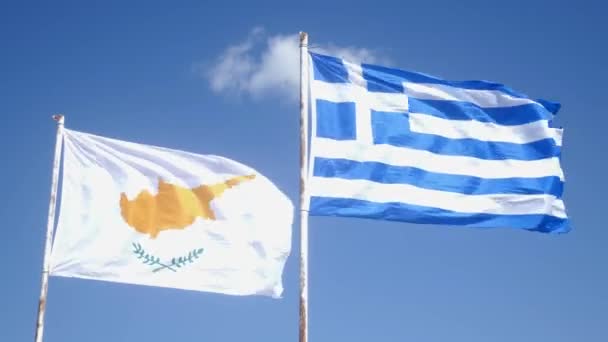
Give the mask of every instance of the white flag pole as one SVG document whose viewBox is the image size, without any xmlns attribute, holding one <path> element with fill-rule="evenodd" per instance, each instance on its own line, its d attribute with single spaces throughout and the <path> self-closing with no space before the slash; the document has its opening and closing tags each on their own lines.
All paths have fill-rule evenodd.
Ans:
<svg viewBox="0 0 608 342">
<path fill-rule="evenodd" d="M 57 195 L 59 172 L 59 168 L 63 138 L 64 115 L 54 115 L 53 118 L 57 123 L 57 128 L 52 177 L 51 191 L 48 214 L 46 237 L 44 251 L 40 298 L 39 303 L 35 337 L 35 342 L 42 342 L 44 325 L 44 319 L 48 289 L 48 283 L 50 263 L 50 258 L 51 246 L 53 238 L 53 231 L 55 219 L 55 212 Z"/>
<path fill-rule="evenodd" d="M 308 229 L 309 201 L 306 189 L 306 183 L 308 175 L 308 60 L 308 34 L 304 32 L 300 32 L 300 126 L 301 130 L 300 145 L 300 162 L 301 166 L 300 175 L 300 276 L 300 297 L 299 320 L 299 342 L 308 342 L 308 280 L 307 276 L 308 272 Z"/>
</svg>

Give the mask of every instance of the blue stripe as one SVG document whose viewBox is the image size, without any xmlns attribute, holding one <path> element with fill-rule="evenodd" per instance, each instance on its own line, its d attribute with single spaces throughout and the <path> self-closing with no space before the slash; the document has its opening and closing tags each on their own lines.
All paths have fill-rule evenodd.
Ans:
<svg viewBox="0 0 608 342">
<path fill-rule="evenodd" d="M 489 122 L 504 125 L 520 125 L 542 120 L 550 120 L 554 117 L 549 111 L 539 104 L 527 104 L 509 107 L 482 108 L 472 103 L 456 101 L 436 100 L 424 100 L 409 97 L 409 113 L 419 113 L 452 120 L 473 120 L 483 122 Z"/>
<path fill-rule="evenodd" d="M 549 233 L 565 233 L 569 231 L 570 227 L 568 219 L 557 218 L 553 216 L 536 214 L 522 215 L 501 215 L 478 213 L 462 213 L 436 208 L 400 203 L 380 203 L 351 199 L 320 197 L 312 196 L 310 204 L 310 215 L 319 216 L 338 216 L 388 220 L 424 224 L 440 224 L 480 228 L 514 228 Z"/>
<path fill-rule="evenodd" d="M 539 103 L 546 109 L 553 114 L 556 115 L 561 108 L 561 104 L 560 103 L 542 99 L 536 99 L 535 101 Z"/>
<path fill-rule="evenodd" d="M 400 84 L 402 93 L 403 89 L 402 83 L 404 82 L 445 85 L 458 88 L 478 90 L 486 90 L 499 91 L 512 96 L 523 98 L 529 98 L 525 95 L 517 92 L 502 84 L 492 82 L 476 80 L 458 81 L 451 81 L 442 79 L 422 73 L 402 70 L 375 65 L 367 64 L 362 64 L 363 76 L 367 81 L 369 86 L 369 91 L 377 91 L 386 92 L 397 91 Z"/>
<path fill-rule="evenodd" d="M 560 149 L 552 138 L 545 139 L 525 144 L 519 144 L 503 142 L 491 142 L 472 139 L 451 139 L 435 135 L 411 132 L 409 126 L 409 116 L 405 113 L 394 113 L 372 111 L 372 131 L 375 144 L 387 144 L 400 147 L 405 147 L 433 152 L 438 154 L 458 156 L 466 156 L 488 160 L 504 160 L 508 159 L 519 160 L 536 160 L 559 156 Z"/>
<path fill-rule="evenodd" d="M 380 92 L 391 92 L 404 93 L 403 82 L 445 85 L 458 88 L 480 90 L 489 90 L 498 91 L 516 97 L 530 99 L 527 95 L 516 91 L 502 84 L 493 82 L 479 80 L 453 81 L 446 80 L 422 73 L 403 70 L 368 64 L 362 64 L 363 77 L 367 82 L 369 91 Z M 314 75 L 315 79 L 334 83 L 338 82 L 345 83 L 349 82 L 346 70 L 341 59 L 335 57 L 327 56 L 315 53 L 310 53 L 313 60 Z M 560 107 L 559 103 L 539 99 L 535 101 L 554 114 L 556 114 Z"/>
<path fill-rule="evenodd" d="M 316 157 L 314 161 L 313 175 L 317 177 L 367 180 L 385 184 L 408 184 L 422 188 L 472 195 L 493 194 L 549 194 L 561 198 L 563 190 L 563 182 L 556 176 L 534 178 L 514 178 L 488 179 L 470 176 L 436 173 L 412 167 L 395 166 L 377 162 L 361 162 L 344 159 L 332 159 Z"/>
<path fill-rule="evenodd" d="M 310 53 L 312 57 L 313 71 L 314 79 L 330 83 L 349 83 L 348 73 L 344 65 L 342 60 L 335 57 L 319 55 Z"/>
</svg>

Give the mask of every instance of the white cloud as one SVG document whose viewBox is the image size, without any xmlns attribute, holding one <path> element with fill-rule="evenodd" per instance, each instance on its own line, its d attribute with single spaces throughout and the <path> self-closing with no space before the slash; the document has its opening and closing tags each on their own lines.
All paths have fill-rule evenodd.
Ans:
<svg viewBox="0 0 608 342">
<path fill-rule="evenodd" d="M 254 28 L 243 42 L 230 46 L 223 51 L 212 65 L 204 71 L 212 90 L 218 93 L 236 91 L 248 94 L 255 98 L 273 96 L 296 100 L 299 95 L 299 43 L 298 34 L 282 35 L 267 35 L 262 28 Z M 375 63 L 380 60 L 376 53 L 368 49 L 353 47 L 344 47 L 331 44 L 320 47 L 315 46 L 314 51 L 330 55 L 342 57 L 353 62 L 362 62 Z"/>
<path fill-rule="evenodd" d="M 368 63 L 386 63 L 385 59 L 380 57 L 373 51 L 369 49 L 364 48 L 350 47 L 342 47 L 330 44 L 326 47 L 321 47 L 317 49 L 320 53 L 340 57 L 354 63 L 359 63 L 363 62 Z"/>
</svg>

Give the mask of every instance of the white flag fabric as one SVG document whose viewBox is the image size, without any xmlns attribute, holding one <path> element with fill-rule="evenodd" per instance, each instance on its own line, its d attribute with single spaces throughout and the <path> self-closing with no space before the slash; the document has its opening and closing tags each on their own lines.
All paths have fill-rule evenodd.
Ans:
<svg viewBox="0 0 608 342">
<path fill-rule="evenodd" d="M 235 295 L 266 295 L 278 298 L 283 293 L 282 272 L 291 247 L 291 231 L 293 220 L 293 204 L 271 181 L 251 168 L 224 157 L 197 154 L 122 141 L 65 129 L 64 134 L 64 149 L 60 212 L 51 258 L 51 275 L 193 290 Z"/>
</svg>

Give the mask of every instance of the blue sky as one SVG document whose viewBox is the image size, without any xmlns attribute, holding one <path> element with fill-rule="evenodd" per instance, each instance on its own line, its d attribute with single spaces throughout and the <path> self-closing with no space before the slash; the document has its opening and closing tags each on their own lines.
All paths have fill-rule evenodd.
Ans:
<svg viewBox="0 0 608 342">
<path fill-rule="evenodd" d="M 310 33 L 311 46 L 342 55 L 432 74 L 449 79 L 484 79 L 500 82 L 529 95 L 563 103 L 557 121 L 565 129 L 563 164 L 566 176 L 565 202 L 574 230 L 567 235 L 548 235 L 508 229 L 480 230 L 341 218 L 312 217 L 310 221 L 310 341 L 605 341 L 608 336 L 608 230 L 603 215 L 608 206 L 605 172 L 608 162 L 604 133 L 608 120 L 604 112 L 608 25 L 605 20 L 606 5 L 599 1 L 530 1 L 498 2 L 479 1 L 371 2 L 289 2 L 280 1 L 229 3 L 131 1 L 17 3 L 0 3 L 0 109 L 3 131 L 0 140 L 5 197 L 0 208 L 3 223 L 0 250 L 3 269 L 0 285 L 0 341 L 33 341 L 47 212 L 55 127 L 50 115 L 64 112 L 68 128 L 121 139 L 229 157 L 254 167 L 273 181 L 297 203 L 299 122 L 294 35 L 301 29 Z M 295 224 L 292 253 L 284 273 L 285 298 L 243 297 L 51 277 L 45 336 L 46 342 L 157 341 L 297 341 L 298 324 L 298 228 Z"/>
</svg>

